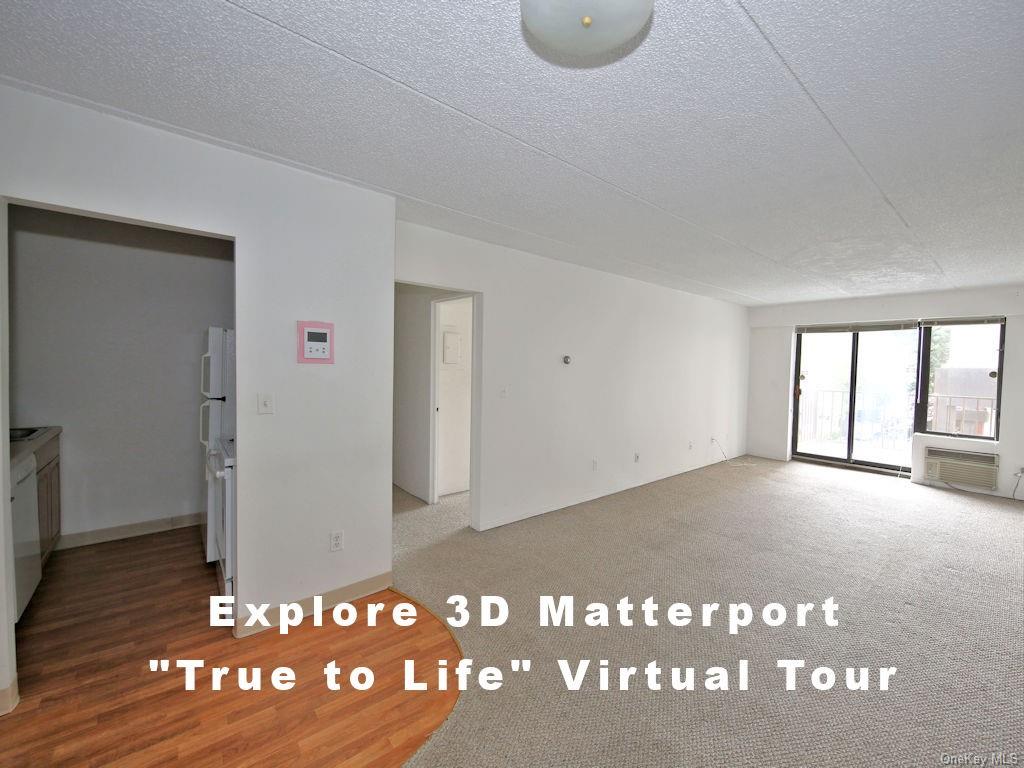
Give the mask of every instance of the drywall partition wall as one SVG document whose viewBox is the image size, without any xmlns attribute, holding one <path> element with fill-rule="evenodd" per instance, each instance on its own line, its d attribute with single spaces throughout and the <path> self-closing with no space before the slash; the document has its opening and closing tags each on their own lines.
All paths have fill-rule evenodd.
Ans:
<svg viewBox="0 0 1024 768">
<path fill-rule="evenodd" d="M 434 351 L 437 376 L 436 389 L 437 408 L 436 441 L 436 493 L 440 496 L 467 491 L 470 486 L 470 457 L 472 390 L 472 338 L 473 298 L 467 297 L 436 303 L 437 319 Z"/>
<path fill-rule="evenodd" d="M 35 94 L 0 85 L 0 195 L 204 233 L 227 234 L 235 239 L 238 421 L 238 595 L 241 602 L 281 602 L 355 584 L 368 591 L 387 581 L 391 560 L 391 452 L 394 199 L 259 158 Z M 308 319 L 335 322 L 337 365 L 296 365 L 296 321 Z M 276 414 L 257 415 L 257 392 L 274 394 Z M 328 541 L 333 530 L 344 530 L 345 550 L 331 553 Z"/>
<path fill-rule="evenodd" d="M 1010 496 L 1016 479 L 1013 475 L 1024 466 L 1024 286 L 996 286 L 991 288 L 900 295 L 752 308 L 749 313 L 752 339 L 750 381 L 750 393 L 759 392 L 760 402 L 771 401 L 770 408 L 754 408 L 752 394 L 747 440 L 753 454 L 782 458 L 774 452 L 787 438 L 782 434 L 792 423 L 783 418 L 783 407 L 791 409 L 793 357 L 780 350 L 774 355 L 755 352 L 753 339 L 776 338 L 794 334 L 796 325 L 804 325 L 952 317 L 978 317 L 1006 315 L 1007 322 L 1002 389 L 1002 408 L 999 443 L 917 435 L 914 440 L 914 479 L 923 480 L 923 467 L 919 459 L 927 445 L 959 445 L 971 450 L 979 449 L 999 452 L 1001 459 L 997 495 Z"/>
<path fill-rule="evenodd" d="M 752 328 L 750 335 L 750 364 L 747 418 L 747 452 L 753 455 L 784 461 L 790 459 L 791 451 L 792 399 L 795 344 L 794 328 Z"/>
<path fill-rule="evenodd" d="M 479 527 L 485 529 L 594 498 L 712 463 L 722 458 L 710 437 L 717 437 L 731 457 L 745 451 L 748 348 L 747 309 L 400 221 L 396 246 L 396 277 L 402 281 L 447 286 L 480 293 L 475 351 L 482 353 L 479 412 L 480 466 L 475 472 L 472 496 Z M 565 354 L 573 357 L 570 366 L 562 363 Z"/>
<path fill-rule="evenodd" d="M 206 512 L 204 463 L 197 435 L 201 397 L 199 390 L 199 356 L 204 350 L 203 333 L 208 326 L 234 326 L 234 272 L 232 242 L 12 205 L 10 218 L 11 416 L 13 426 L 59 425 L 64 429 L 61 442 L 62 534 L 67 535 Z"/>
</svg>

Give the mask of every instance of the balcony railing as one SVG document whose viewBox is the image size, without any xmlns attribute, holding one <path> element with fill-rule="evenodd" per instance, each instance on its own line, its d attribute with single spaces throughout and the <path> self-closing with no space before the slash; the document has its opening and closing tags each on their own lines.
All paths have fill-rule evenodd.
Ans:
<svg viewBox="0 0 1024 768">
<path fill-rule="evenodd" d="M 961 435 L 993 437 L 996 412 L 996 398 L 992 397 L 947 395 L 935 394 L 928 397 L 928 422 L 927 426 L 929 431 Z"/>
<path fill-rule="evenodd" d="M 849 391 L 837 390 L 818 390 L 810 392 L 804 392 L 799 401 L 800 408 L 799 417 L 799 437 L 801 442 L 825 443 L 845 438 L 848 428 Z"/>
<path fill-rule="evenodd" d="M 993 438 L 996 413 L 996 397 L 934 394 L 928 397 L 927 430 L 935 432 Z M 805 391 L 800 399 L 799 440 L 811 443 L 825 443 L 844 440 L 848 429 L 849 390 L 818 390 L 811 392 Z M 891 407 L 868 409 L 859 407 L 857 416 L 858 434 L 866 438 L 870 435 L 887 443 L 896 443 L 907 438 L 913 429 L 913 396 L 909 395 L 906 403 L 894 403 Z"/>
</svg>

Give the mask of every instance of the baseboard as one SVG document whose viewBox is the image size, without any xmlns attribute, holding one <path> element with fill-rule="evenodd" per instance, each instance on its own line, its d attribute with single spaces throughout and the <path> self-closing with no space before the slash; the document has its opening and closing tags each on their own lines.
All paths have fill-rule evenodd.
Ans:
<svg viewBox="0 0 1024 768">
<path fill-rule="evenodd" d="M 383 590 L 391 587 L 393 582 L 391 571 L 345 586 L 322 593 L 324 610 L 329 609 L 343 602 L 349 602 Z M 235 638 L 242 638 L 250 636 L 271 628 L 260 624 L 251 627 L 245 626 L 245 617 L 236 618 L 234 632 Z M 267 612 L 266 617 L 274 628 L 280 625 L 280 607 L 274 606 Z M 313 607 L 313 596 L 295 601 L 302 607 L 303 611 L 308 613 Z"/>
<path fill-rule="evenodd" d="M 679 471 L 672 469 L 666 474 L 660 473 L 641 482 L 605 490 L 595 495 L 589 496 L 549 509 L 542 509 L 534 511 L 517 512 L 500 520 L 490 521 L 478 529 L 474 524 L 473 529 L 480 532 L 484 532 L 539 516 L 568 509 L 573 507 L 624 493 L 686 474 L 735 461 L 750 454 L 742 454 L 729 459 L 721 459 Z"/>
<path fill-rule="evenodd" d="M 70 534 L 61 534 L 54 549 L 61 550 L 101 543 L 198 525 L 206 519 L 205 512 L 189 514 L 83 532 Z"/>
<path fill-rule="evenodd" d="M 0 716 L 8 714 L 13 711 L 19 702 L 18 685 L 16 680 L 8 687 L 0 690 Z"/>
</svg>

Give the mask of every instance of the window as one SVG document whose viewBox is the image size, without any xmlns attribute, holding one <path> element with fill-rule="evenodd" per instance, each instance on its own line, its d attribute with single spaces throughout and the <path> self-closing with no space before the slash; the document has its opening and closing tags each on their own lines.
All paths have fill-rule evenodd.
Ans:
<svg viewBox="0 0 1024 768">
<path fill-rule="evenodd" d="M 924 323 L 922 329 L 922 349 L 916 419 L 916 430 L 921 432 L 977 438 L 996 439 L 998 435 L 1005 321 L 939 321 Z"/>
<path fill-rule="evenodd" d="M 998 439 L 1005 317 L 962 320 L 907 321 L 839 326 L 806 326 L 797 328 L 792 453 L 806 458 L 893 469 L 909 470 L 914 432 L 986 439 Z"/>
</svg>

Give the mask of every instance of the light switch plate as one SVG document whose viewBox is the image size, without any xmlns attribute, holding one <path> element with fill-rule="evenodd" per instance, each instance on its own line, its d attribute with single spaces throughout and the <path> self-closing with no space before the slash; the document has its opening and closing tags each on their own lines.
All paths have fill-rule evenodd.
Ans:
<svg viewBox="0 0 1024 768">
<path fill-rule="evenodd" d="M 260 415 L 270 415 L 275 414 L 274 395 L 270 393 L 258 393 L 257 412 Z"/>
</svg>

